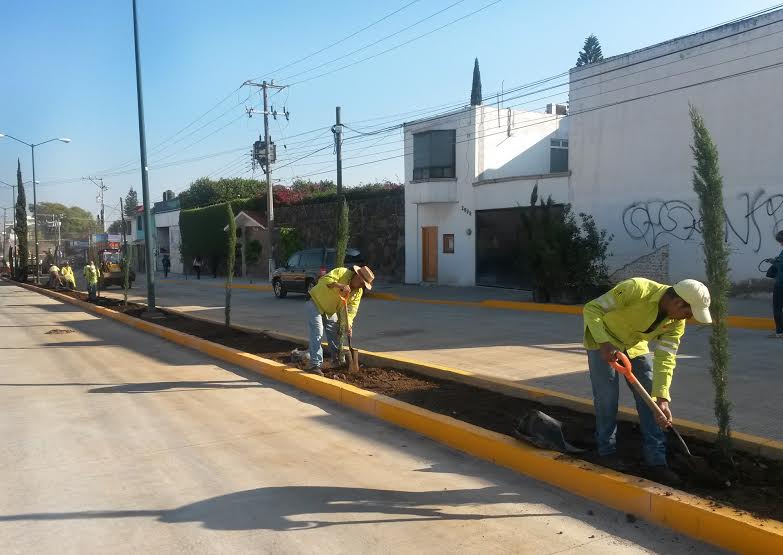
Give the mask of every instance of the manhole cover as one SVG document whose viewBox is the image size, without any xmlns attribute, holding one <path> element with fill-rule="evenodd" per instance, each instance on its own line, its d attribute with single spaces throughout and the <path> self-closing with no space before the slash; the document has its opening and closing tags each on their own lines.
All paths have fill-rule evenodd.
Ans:
<svg viewBox="0 0 783 555">
<path fill-rule="evenodd" d="M 75 330 L 71 329 L 53 329 L 46 332 L 44 333 L 47 334 L 56 334 L 54 335 L 60 334 L 64 334 L 75 333 Z"/>
</svg>

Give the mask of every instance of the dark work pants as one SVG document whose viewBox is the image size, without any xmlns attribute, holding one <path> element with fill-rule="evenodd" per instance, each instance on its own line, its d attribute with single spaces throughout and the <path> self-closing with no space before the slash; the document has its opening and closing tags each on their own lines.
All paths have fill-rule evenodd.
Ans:
<svg viewBox="0 0 783 555">
<path fill-rule="evenodd" d="M 783 286 L 776 285 L 773 290 L 773 312 L 776 329 L 776 333 L 780 334 L 783 333 Z"/>
</svg>

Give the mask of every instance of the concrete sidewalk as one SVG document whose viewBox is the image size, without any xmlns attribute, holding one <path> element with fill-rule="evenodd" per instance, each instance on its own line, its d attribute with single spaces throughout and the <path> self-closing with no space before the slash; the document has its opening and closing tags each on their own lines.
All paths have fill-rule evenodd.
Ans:
<svg viewBox="0 0 783 555">
<path fill-rule="evenodd" d="M 225 364 L 151 336 L 11 285 L 0 284 L 0 326 L 3 330 L 0 434 L 4 439 L 0 457 L 5 483 L 0 501 L 0 542 L 4 553 L 453 553 L 620 554 L 661 552 L 670 554 L 717 553 L 712 548 L 642 522 L 628 524 L 625 515 L 461 454 L 423 438 Z"/>
</svg>

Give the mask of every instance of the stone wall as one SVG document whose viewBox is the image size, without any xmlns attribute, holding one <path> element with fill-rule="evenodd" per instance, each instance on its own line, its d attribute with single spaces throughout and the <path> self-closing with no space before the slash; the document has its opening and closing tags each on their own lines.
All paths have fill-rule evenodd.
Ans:
<svg viewBox="0 0 783 555">
<path fill-rule="evenodd" d="M 617 283 L 621 281 L 635 277 L 641 277 L 665 284 L 669 283 L 669 245 L 664 245 L 648 254 L 641 256 L 615 271 L 610 277 L 611 283 Z"/>
<path fill-rule="evenodd" d="M 348 246 L 360 250 L 367 265 L 372 268 L 378 279 L 385 281 L 402 281 L 404 268 L 404 198 L 402 194 L 389 195 L 362 199 L 349 200 L 350 236 Z M 336 246 L 337 211 L 337 202 L 327 202 L 288 206 L 275 207 L 275 227 L 296 227 L 304 248 L 319 247 L 328 247 L 332 248 Z"/>
</svg>

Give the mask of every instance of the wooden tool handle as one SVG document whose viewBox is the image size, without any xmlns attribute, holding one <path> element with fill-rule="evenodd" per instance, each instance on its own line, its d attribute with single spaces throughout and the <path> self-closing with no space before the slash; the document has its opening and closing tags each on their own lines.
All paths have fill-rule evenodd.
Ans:
<svg viewBox="0 0 783 555">
<path fill-rule="evenodd" d="M 632 387 L 647 404 L 653 412 L 664 419 L 668 420 L 664 413 L 646 390 L 632 372 L 632 366 L 628 357 L 624 353 L 617 351 L 617 357 L 618 361 L 611 362 L 610 365 L 618 372 L 624 375 Z"/>
</svg>

